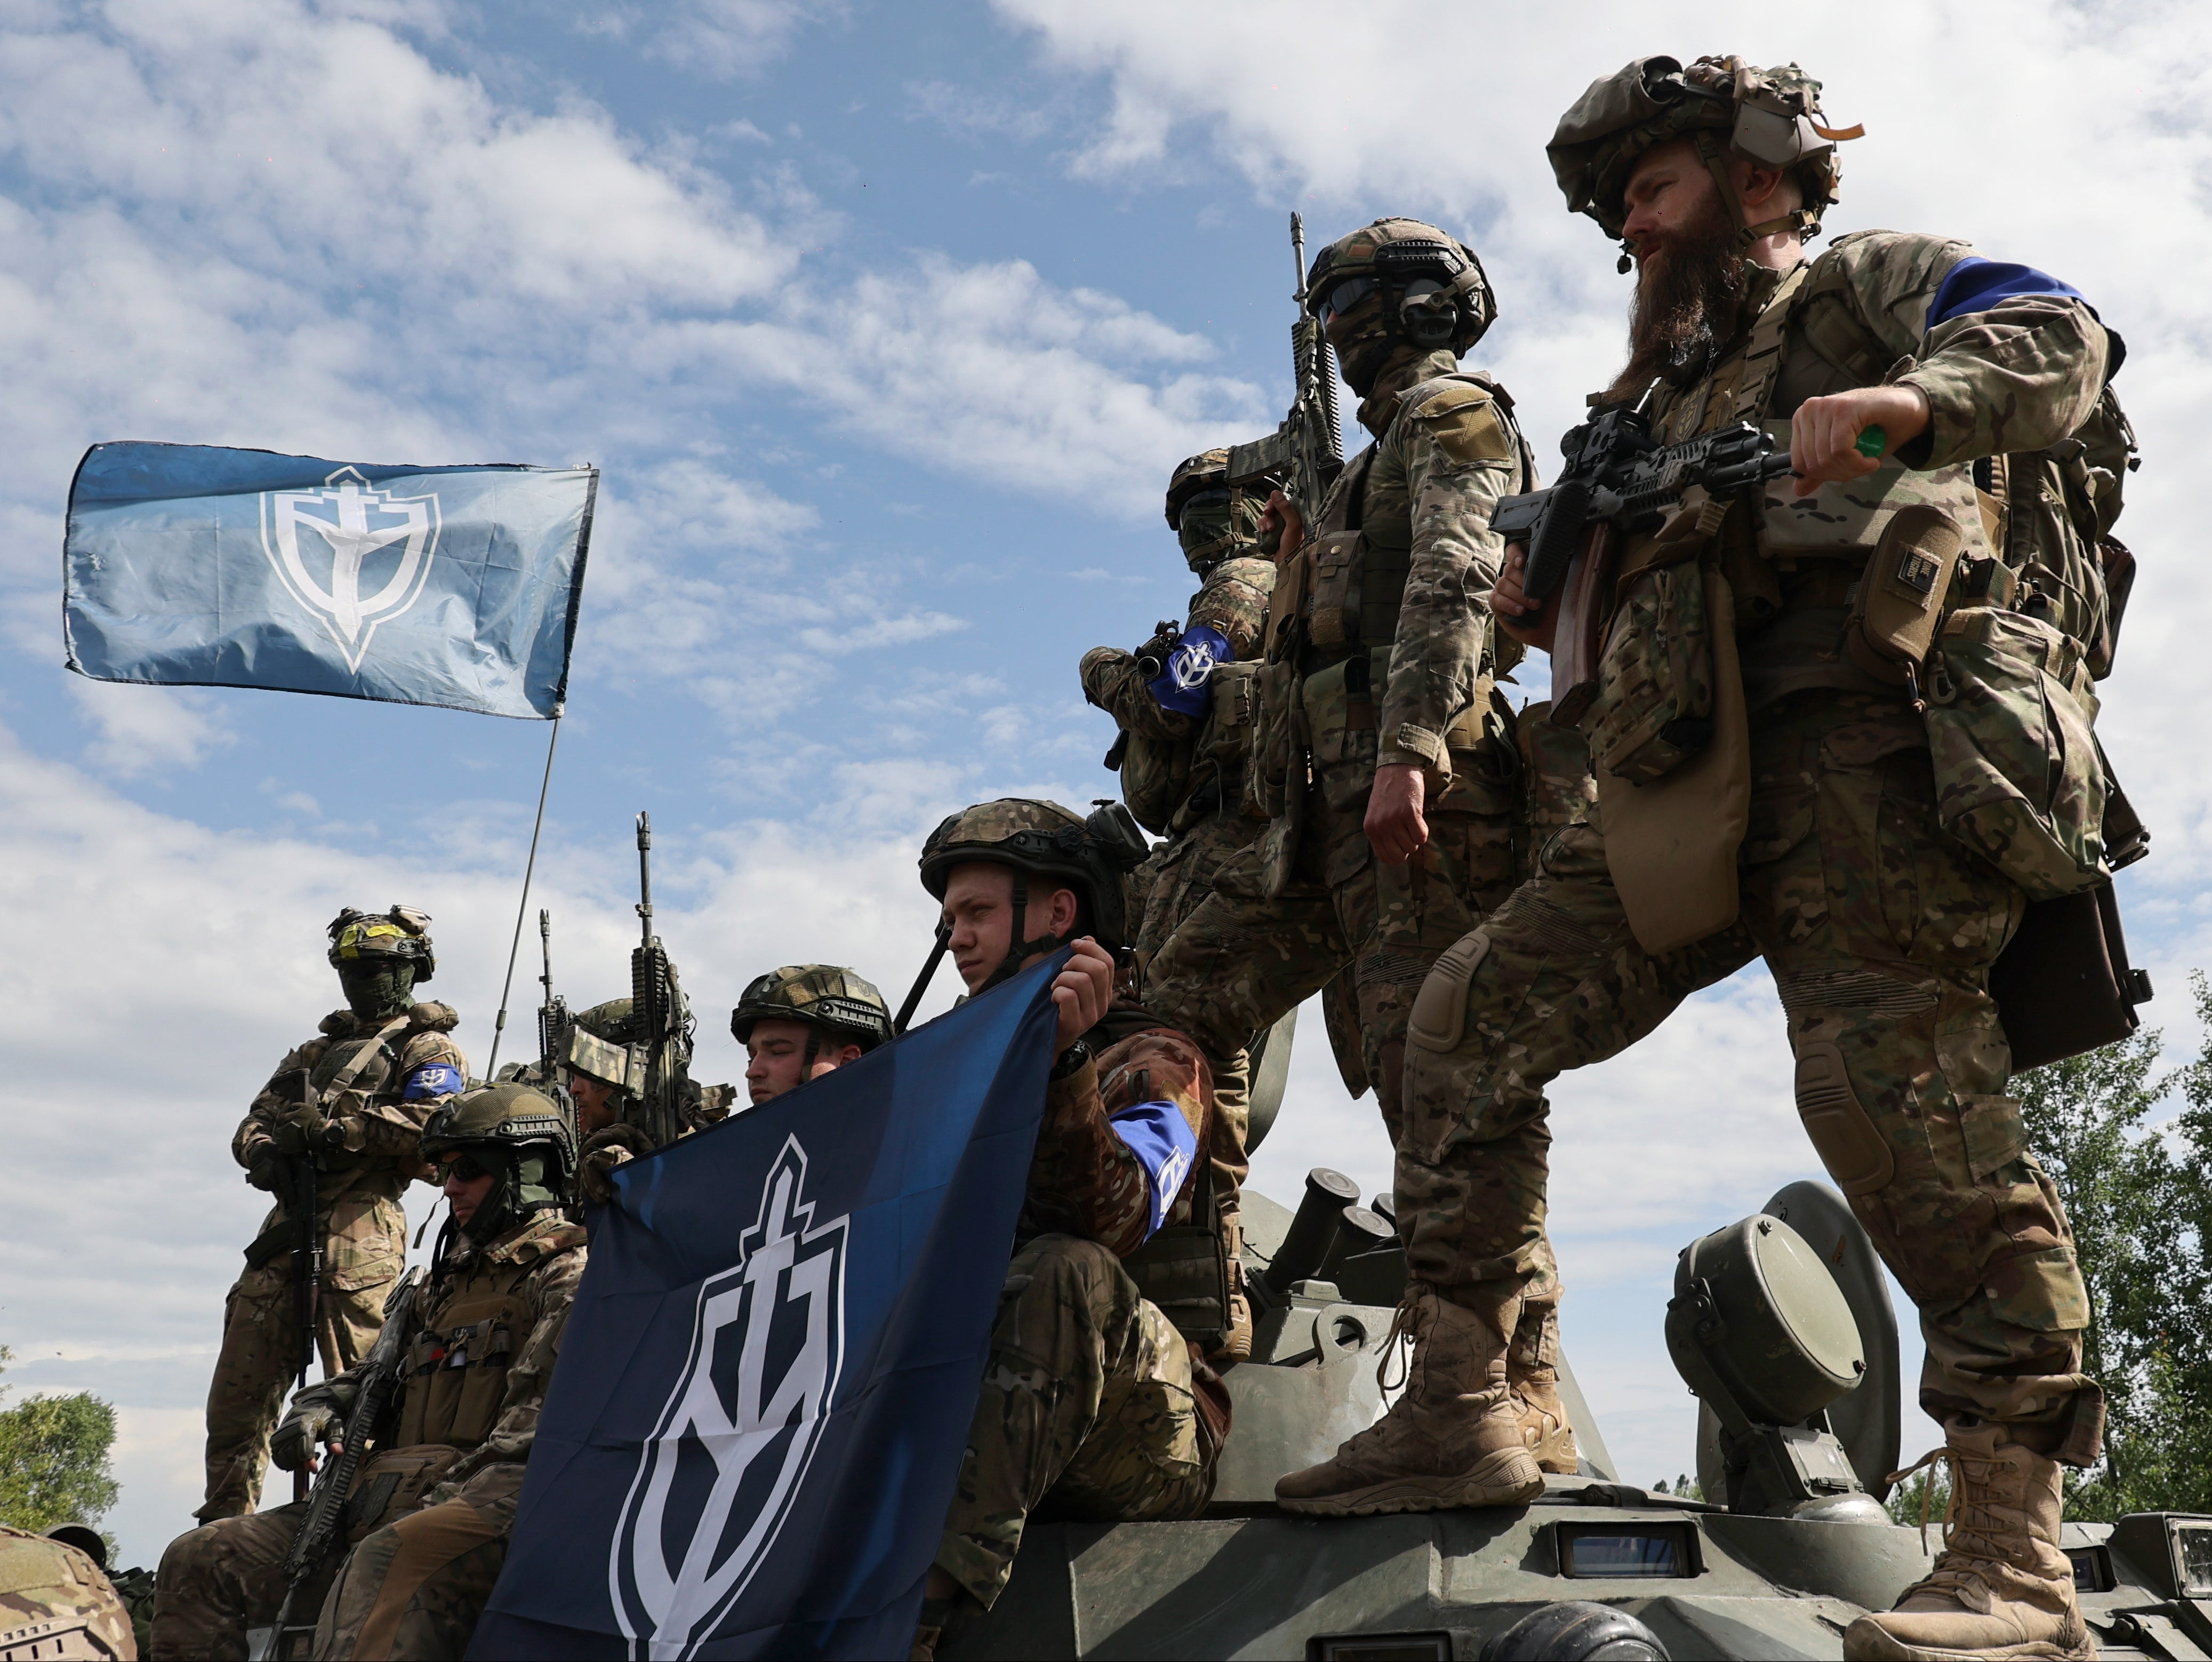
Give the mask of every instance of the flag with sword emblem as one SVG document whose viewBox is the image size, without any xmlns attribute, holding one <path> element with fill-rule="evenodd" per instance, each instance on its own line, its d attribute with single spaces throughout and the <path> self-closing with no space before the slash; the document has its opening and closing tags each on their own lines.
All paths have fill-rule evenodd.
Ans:
<svg viewBox="0 0 2212 1662">
<path fill-rule="evenodd" d="M 249 686 L 440 706 L 525 718 L 556 716 L 564 697 L 598 478 L 593 467 L 374 466 L 220 447 L 125 442 L 93 446 L 81 462 L 70 490 L 64 550 L 64 633 L 68 667 L 94 679 L 160 684 Z"/>
<path fill-rule="evenodd" d="M 878 1658 L 905 1655 L 951 1501 L 1037 1135 L 1058 1022 L 1049 989 L 1066 952 L 806 1086 L 617 1169 L 616 1202 L 591 1217 L 590 1261 L 570 1314 L 531 1453 L 509 1554 L 468 1655 L 488 1658 Z"/>
</svg>

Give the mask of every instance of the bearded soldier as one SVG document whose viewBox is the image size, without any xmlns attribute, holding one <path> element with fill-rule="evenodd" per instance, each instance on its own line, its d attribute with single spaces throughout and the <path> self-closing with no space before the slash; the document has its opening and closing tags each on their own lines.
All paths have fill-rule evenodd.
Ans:
<svg viewBox="0 0 2212 1662">
<path fill-rule="evenodd" d="M 552 1099 L 517 1083 L 477 1089 L 441 1107 L 422 1135 L 422 1154 L 441 1167 L 452 1216 L 441 1234 L 431 1279 L 406 1291 L 391 1316 L 407 1333 L 397 1394 L 351 1489 L 367 1515 L 349 1521 L 351 1549 L 325 1596 L 295 1615 L 320 1610 L 313 1653 L 318 1658 L 404 1658 L 462 1655 L 500 1571 L 546 1388 L 586 1257 L 584 1229 L 567 1220 L 575 1148 L 562 1111 Z M 179 1537 L 163 1555 L 155 1621 L 155 1652 L 167 1658 L 234 1658 L 246 1653 L 246 1630 L 273 1621 L 285 1596 L 284 1561 L 307 1507 L 301 1502 L 258 1516 L 216 1521 Z M 314 1469 L 317 1444 L 339 1444 L 360 1385 L 351 1371 L 300 1391 L 274 1442 L 280 1464 Z"/>
<path fill-rule="evenodd" d="M 1193 1517 L 1206 1506 L 1228 1418 L 1228 1397 L 1202 1355 L 1227 1318 L 1218 1300 L 1174 1302 L 1172 1316 L 1146 1289 L 1221 1284 L 1222 1267 L 1194 1278 L 1188 1261 L 1147 1245 L 1165 1226 L 1200 1224 L 1170 1238 L 1218 1254 L 1220 1232 L 1203 1227 L 1213 1191 L 1210 1163 L 1194 1157 L 1206 1145 L 1212 1094 L 1209 1068 L 1196 1044 L 1115 995 L 1114 955 L 1125 936 L 1124 874 L 1143 858 L 1143 837 L 1117 807 L 1085 819 L 1054 802 L 1009 799 L 974 806 L 945 820 L 927 841 L 921 862 L 923 884 L 941 904 L 942 934 L 970 995 L 981 994 L 1066 945 L 1074 953 L 1053 984 L 1059 1032 L 1029 1184 L 951 1511 L 927 1586 L 915 1653 L 928 1656 L 948 1618 L 994 1603 L 1006 1582 L 1030 1512 L 1048 1497 L 1060 1514 L 1112 1520 Z"/>
<path fill-rule="evenodd" d="M 1492 320 L 1496 306 L 1478 259 L 1468 247 L 1419 221 L 1387 217 L 1320 251 L 1307 281 L 1308 302 L 1334 348 L 1374 441 L 1343 469 L 1306 535 L 1296 508 L 1278 495 L 1270 513 L 1284 521 L 1284 568 L 1272 594 L 1251 798 L 1273 816 L 1262 839 L 1224 862 L 1209 896 L 1183 920 L 1149 966 L 1146 1005 L 1200 1040 L 1217 1062 L 1346 970 L 1353 978 L 1364 1072 L 1393 1136 L 1398 1132 L 1407 1014 L 1429 965 L 1514 886 L 1516 820 L 1524 824 L 1514 715 L 1494 684 L 1520 654 L 1499 655 L 1483 599 L 1504 558 L 1488 521 L 1498 498 L 1534 488 L 1533 471 L 1503 387 L 1458 362 Z M 1546 1286 L 1516 1347 L 1531 1443 L 1549 1468 L 1572 1472 L 1578 1463 L 1556 1380 L 1556 1287 Z"/>
<path fill-rule="evenodd" d="M 1595 84 L 1562 121 L 1550 153 L 1569 203 L 1621 238 L 1639 268 L 1629 366 L 1603 399 L 1643 400 L 1662 443 L 1740 421 L 1784 423 L 1797 479 L 1726 501 L 1687 502 L 1658 533 L 1626 540 L 1588 730 L 1598 763 L 1598 809 L 1547 847 L 1539 873 L 1431 974 L 1415 1013 L 1396 1179 L 1425 1317 L 1408 1393 L 1329 1464 L 1283 1480 L 1304 1511 L 1419 1510 L 1482 1498 L 1522 1460 L 1497 1358 L 1539 1261 L 1547 1172 L 1546 1086 L 1559 1072 L 1615 1054 L 1655 1028 L 1683 997 L 1764 955 L 1778 983 L 1796 1059 L 1796 1102 L 1816 1149 L 1919 1312 L 1929 1347 L 1920 1402 L 1945 1428 L 1956 1521 L 1932 1574 L 1844 1635 L 1850 1658 L 2089 1657 L 2059 1531 L 2062 1465 L 2088 1466 L 2099 1454 L 2103 1397 L 2081 1368 L 2087 1300 L 2057 1195 L 2027 1150 L 1989 972 L 2023 914 L 2019 871 L 1942 829 L 1929 734 L 1994 641 L 2027 640 L 2051 697 L 2087 685 L 2074 667 L 2105 607 L 2101 574 L 2063 512 L 2072 435 L 2100 409 L 2115 342 L 2065 283 L 1936 236 L 1862 232 L 1808 263 L 1802 247 L 1837 193 L 1836 133 L 1819 125 L 1817 81 L 1730 59 L 1644 59 Z M 1664 734 L 1623 718 L 1638 697 L 1690 697 L 1653 643 L 1662 618 L 1701 640 L 1712 692 L 1702 734 L 1676 731 L 1688 761 L 1654 755 Z M 1492 598 L 1506 624 L 1549 649 L 1558 608 L 1530 603 L 1514 564 Z"/>
<path fill-rule="evenodd" d="M 891 1016 L 878 989 L 849 969 L 831 965 L 809 965 L 782 967 L 757 978 L 746 987 L 731 1016 L 731 1032 L 748 1051 L 747 1086 L 753 1105 L 768 1102 L 828 1072 L 856 1061 L 891 1038 Z"/>
<path fill-rule="evenodd" d="M 450 1036 L 459 1018 L 447 1004 L 413 1001 L 411 989 L 436 967 L 425 913 L 397 904 L 380 916 L 346 909 L 329 925 L 330 954 L 348 1002 L 321 1022 L 321 1033 L 288 1054 L 252 1105 L 231 1145 L 249 1183 L 276 1196 L 276 1204 L 246 1253 L 247 1267 L 228 1294 L 221 1353 L 207 1398 L 206 1493 L 198 1516 L 205 1521 L 252 1513 L 266 1469 L 269 1433 L 307 1348 L 299 1324 L 301 1198 L 313 1182 L 323 1260 L 313 1330 L 326 1376 L 355 1365 L 379 1330 L 384 1300 L 404 1263 L 405 1221 L 400 1196 L 418 1172 L 419 1130 L 434 1110 L 465 1084 L 466 1060 Z"/>
</svg>

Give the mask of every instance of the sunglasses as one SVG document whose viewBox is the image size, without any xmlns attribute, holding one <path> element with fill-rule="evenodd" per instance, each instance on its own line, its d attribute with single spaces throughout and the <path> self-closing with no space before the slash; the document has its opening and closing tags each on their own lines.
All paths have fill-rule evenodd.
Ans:
<svg viewBox="0 0 2212 1662">
<path fill-rule="evenodd" d="M 487 1165 L 473 1155 L 463 1154 L 445 1162 L 442 1168 L 444 1176 L 448 1178 L 456 1178 L 463 1182 L 472 1182 L 489 1176 L 495 1175 L 495 1168 Z"/>
</svg>

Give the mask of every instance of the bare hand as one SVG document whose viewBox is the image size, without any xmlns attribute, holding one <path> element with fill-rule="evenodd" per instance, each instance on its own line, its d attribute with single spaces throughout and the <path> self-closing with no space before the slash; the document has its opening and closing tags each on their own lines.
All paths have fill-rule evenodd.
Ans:
<svg viewBox="0 0 2212 1662">
<path fill-rule="evenodd" d="M 1276 545 L 1276 558 L 1279 564 L 1297 551 L 1305 539 L 1301 512 L 1282 490 L 1277 490 L 1271 496 L 1260 518 L 1258 528 L 1263 546 L 1269 533 L 1279 532 Z"/>
<path fill-rule="evenodd" d="M 1489 602 L 1498 627 L 1512 638 L 1547 653 L 1553 652 L 1557 626 L 1557 606 L 1541 606 L 1527 595 L 1522 586 L 1527 567 L 1527 546 L 1516 543 L 1508 546 L 1506 560 L 1496 585 L 1490 593 Z M 1534 623 L 1527 625 L 1516 621 L 1534 614 Z"/>
<path fill-rule="evenodd" d="M 1808 399 L 1798 406 L 1792 418 L 1791 460 L 1796 472 L 1796 494 L 1801 497 L 1813 494 L 1823 483 L 1846 481 L 1874 472 L 1880 463 L 1856 448 L 1862 434 L 1869 428 L 1881 428 L 1885 440 L 1884 457 L 1892 456 L 1927 429 L 1932 416 L 1927 398 L 1916 386 L 1900 385 L 1866 387 Z"/>
<path fill-rule="evenodd" d="M 1379 860 L 1391 866 L 1403 865 L 1425 845 L 1431 834 L 1424 815 L 1426 776 L 1419 764 L 1392 764 L 1377 766 L 1364 824 L 1364 831 Z"/>
<path fill-rule="evenodd" d="M 1055 1050 L 1064 1050 L 1099 1022 L 1110 1007 L 1115 971 L 1114 959 L 1093 940 L 1086 936 L 1074 943 L 1072 957 L 1053 983 L 1052 997 L 1059 1010 Z"/>
</svg>

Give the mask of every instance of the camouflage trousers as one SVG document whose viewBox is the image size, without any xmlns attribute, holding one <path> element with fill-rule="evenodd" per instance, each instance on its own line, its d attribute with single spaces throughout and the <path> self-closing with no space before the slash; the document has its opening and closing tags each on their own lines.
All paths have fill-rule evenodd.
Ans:
<svg viewBox="0 0 2212 1662">
<path fill-rule="evenodd" d="M 163 1553 L 158 1573 L 150 1653 L 164 1662 L 235 1662 L 246 1654 L 247 1629 L 269 1625 L 276 1616 L 286 1594 L 285 1560 L 307 1512 L 305 1502 L 296 1502 L 257 1514 L 229 1517 L 206 1523 L 173 1540 Z M 304 1624 L 318 1605 L 303 1600 L 292 1618 Z"/>
<path fill-rule="evenodd" d="M 456 1498 L 408 1513 L 367 1535 L 353 1549 L 321 1610 L 313 1655 L 320 1662 L 369 1662 L 369 1659 L 458 1659 L 463 1656 L 503 1566 L 524 1474 L 522 1465 L 506 1464 L 489 1467 L 467 1480 Z"/>
<path fill-rule="evenodd" d="M 1795 1056 L 1796 1105 L 1816 1151 L 1920 1312 L 1928 1347 L 1920 1401 L 1936 1418 L 1969 1414 L 2006 1422 L 2063 1459 L 2086 1462 L 2096 1453 L 2102 1394 L 2080 1371 L 2087 1301 L 2057 1193 L 2027 1148 L 2018 1100 L 2004 1094 L 2010 1055 L 1986 982 L 2023 912 L 2021 891 L 1936 828 L 1931 769 L 1921 721 L 1906 707 L 1868 694 L 1802 691 L 1753 717 L 1752 814 L 1741 857 L 1741 910 L 1736 924 L 1696 944 L 1655 957 L 1636 945 L 1607 867 L 1600 815 L 1550 837 L 1534 875 L 1477 932 L 1487 942 L 1466 978 L 1461 1035 L 1449 1051 L 1413 1047 L 1395 1180 L 1413 1275 L 1443 1291 L 1534 1275 L 1542 1262 L 1550 1135 L 1544 1087 L 1562 1071 L 1613 1056 L 1655 1029 L 1684 998 L 1763 955 L 1778 983 Z"/>
<path fill-rule="evenodd" d="M 937 1564 L 988 1609 L 1005 1587 L 1028 1519 L 1042 1509 L 1057 1517 L 1116 1521 L 1186 1518 L 1201 1512 L 1212 1493 L 1215 1450 L 1200 1426 L 1188 1345 L 1164 1314 L 1144 1299 L 1113 1254 L 1098 1243 L 1050 1233 L 1029 1241 L 1012 1260 L 999 1307 L 982 1384 Z"/>
<path fill-rule="evenodd" d="M 246 1269 L 227 1295 L 222 1342 L 206 1401 L 205 1500 L 196 1515 L 204 1520 L 251 1513 L 258 1504 L 268 1463 L 269 1439 L 296 1374 L 300 1338 L 289 1254 L 262 1268 Z M 398 1202 L 386 1197 L 350 1195 L 338 1200 L 325 1233 L 326 1271 L 317 1306 L 314 1337 L 325 1378 L 355 1365 L 372 1345 L 381 1325 L 383 1304 L 404 1263 L 406 1220 Z"/>
</svg>

